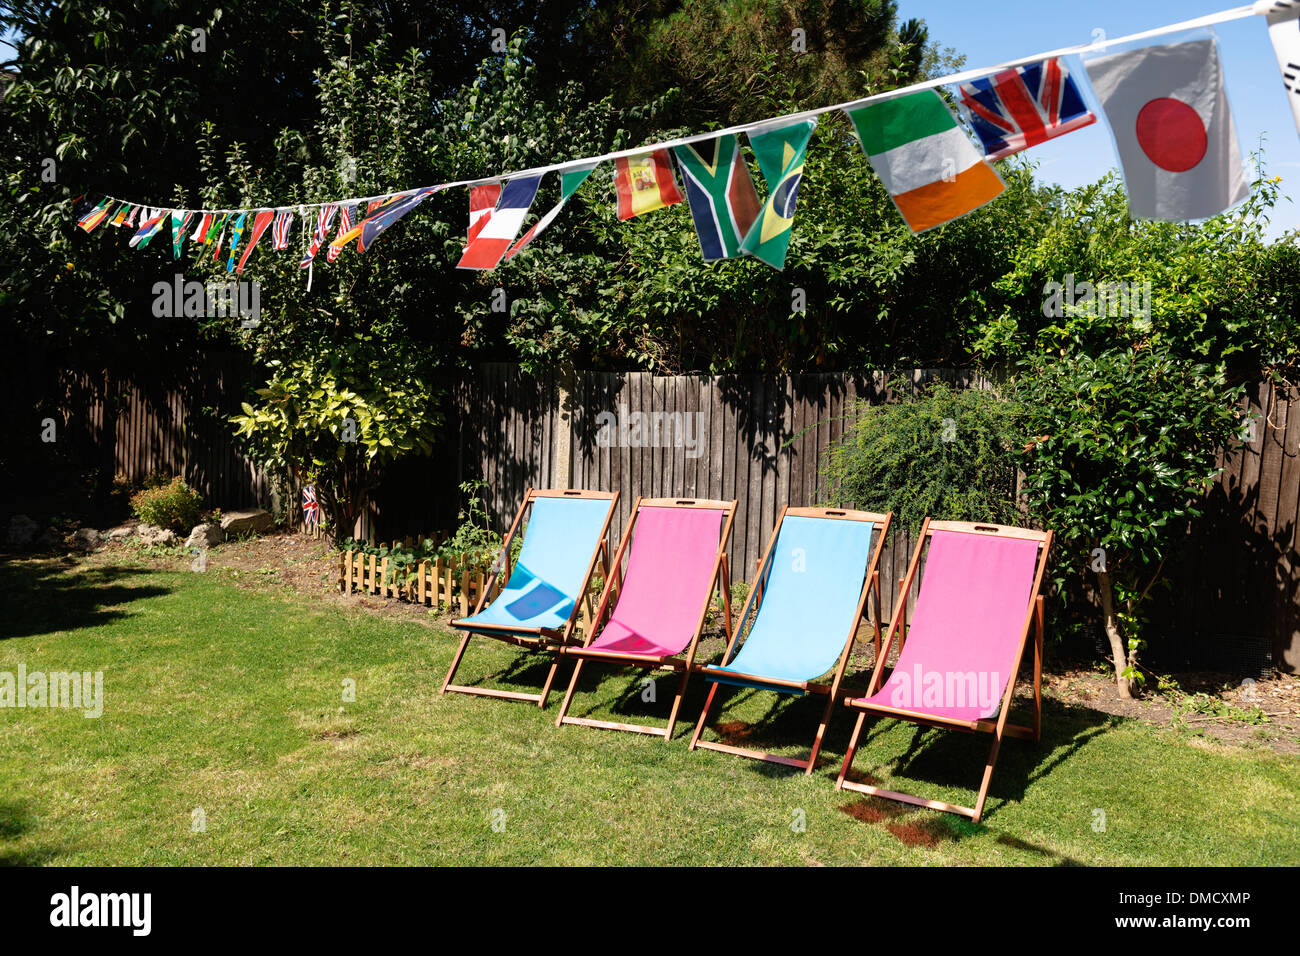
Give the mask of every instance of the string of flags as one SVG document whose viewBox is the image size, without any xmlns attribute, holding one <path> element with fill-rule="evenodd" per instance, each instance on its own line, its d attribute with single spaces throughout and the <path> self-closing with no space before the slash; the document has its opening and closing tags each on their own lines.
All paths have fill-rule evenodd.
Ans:
<svg viewBox="0 0 1300 956">
<path fill-rule="evenodd" d="M 1063 48 L 990 68 L 965 71 L 863 99 L 657 144 L 484 179 L 444 183 L 384 195 L 279 207 L 215 210 L 157 208 L 108 196 L 77 203 L 78 226 L 89 234 L 104 223 L 132 230 L 129 246 L 142 249 L 168 225 L 174 259 L 181 259 L 183 242 L 213 247 L 212 258 L 219 263 L 228 232 L 226 271 L 241 274 L 266 230 L 271 229 L 273 250 L 288 249 L 295 214 L 301 222 L 305 249 L 300 265 L 309 278 L 321 247 L 332 264 L 349 245 L 362 253 L 386 230 L 434 193 L 453 187 L 469 188 L 469 226 L 458 268 L 489 271 L 518 255 L 557 218 L 564 206 L 602 163 L 612 161 L 617 217 L 627 221 L 686 201 L 705 262 L 752 257 L 781 270 L 786 259 L 808 145 L 822 113 L 844 112 L 867 159 L 911 231 L 919 234 L 959 218 L 995 200 L 1006 188 L 993 162 L 1097 123 L 1081 84 L 1086 80 L 1113 136 L 1133 217 L 1175 221 L 1208 218 L 1247 198 L 1249 189 L 1224 84 L 1214 24 L 1263 15 L 1296 123 L 1300 132 L 1300 0 L 1259 0 L 1252 4 L 1100 43 Z M 559 173 L 560 201 L 520 235 L 543 180 L 549 173 Z M 1103 49 L 1193 30 L 1207 34 L 1102 54 Z M 760 198 L 740 136 L 747 140 L 766 193 Z M 1080 55 L 1085 76 L 1072 73 L 1063 57 Z M 957 113 L 937 91 L 950 85 Z"/>
</svg>

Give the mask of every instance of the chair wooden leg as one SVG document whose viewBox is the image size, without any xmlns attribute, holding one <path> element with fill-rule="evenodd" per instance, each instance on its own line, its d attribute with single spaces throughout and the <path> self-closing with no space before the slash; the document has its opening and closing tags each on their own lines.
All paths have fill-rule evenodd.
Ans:
<svg viewBox="0 0 1300 956">
<path fill-rule="evenodd" d="M 858 746 L 861 731 L 867 714 L 859 712 L 850 740 L 840 773 L 836 781 L 836 789 L 841 790 L 850 768 Z"/>
<path fill-rule="evenodd" d="M 719 685 L 714 681 L 707 697 L 706 701 L 689 746 L 690 751 L 696 749 L 706 723 L 708 713 L 712 704 Z"/>
<path fill-rule="evenodd" d="M 813 746 L 809 757 L 806 775 L 811 775 L 814 771 L 817 760 L 836 699 L 837 694 L 834 690 L 829 694 L 826 706 L 817 730 Z"/>
<path fill-rule="evenodd" d="M 466 632 L 454 656 L 449 670 L 440 691 L 440 694 L 445 694 L 461 662 L 466 649 L 472 635 L 472 632 Z"/>
<path fill-rule="evenodd" d="M 563 700 L 560 711 L 556 721 L 557 728 L 562 726 L 576 689 L 582 668 L 585 661 L 582 659 L 578 659 L 575 664 L 574 671 L 566 694 Z"/>
<path fill-rule="evenodd" d="M 561 656 L 556 649 L 553 653 L 553 661 L 548 673 L 544 684 L 542 688 L 538 702 L 539 709 L 544 709 L 553 682 L 561 660 Z"/>
<path fill-rule="evenodd" d="M 683 671 L 682 677 L 671 709 L 666 730 L 664 734 L 665 740 L 671 740 L 673 731 L 681 703 L 683 699 L 690 673 L 689 665 Z"/>
<path fill-rule="evenodd" d="M 1044 598 L 1040 595 L 1037 599 L 1035 611 L 1034 662 L 1034 686 L 1033 739 L 1037 742 L 1041 740 L 1042 693 L 1041 695 L 1045 616 Z"/>
<path fill-rule="evenodd" d="M 973 821 L 977 823 L 980 821 L 995 764 L 997 759 L 1001 741 L 1001 734 L 1000 730 L 994 734 L 994 741 L 988 757 L 974 810 Z"/>
</svg>

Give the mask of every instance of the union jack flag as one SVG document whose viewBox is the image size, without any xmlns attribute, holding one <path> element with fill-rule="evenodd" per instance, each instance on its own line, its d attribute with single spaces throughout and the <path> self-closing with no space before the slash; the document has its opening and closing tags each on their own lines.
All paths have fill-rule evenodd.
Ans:
<svg viewBox="0 0 1300 956">
<path fill-rule="evenodd" d="M 292 212 L 286 211 L 280 211 L 277 215 L 272 228 L 273 232 L 273 250 L 281 250 L 287 248 L 289 240 L 289 232 L 293 218 Z"/>
<path fill-rule="evenodd" d="M 349 205 L 341 207 L 338 236 L 342 237 L 351 231 L 353 227 L 353 221 L 354 207 Z M 334 263 L 344 246 L 331 244 L 327 251 L 327 262 Z"/>
<path fill-rule="evenodd" d="M 987 158 L 997 160 L 1093 123 L 1097 118 L 1086 107 L 1077 87 L 1060 58 L 1053 58 L 1006 71 L 960 85 L 960 101 L 967 118 L 982 142 Z"/>
<path fill-rule="evenodd" d="M 327 237 L 330 225 L 338 209 L 338 205 L 330 203 L 319 207 L 318 211 L 316 229 L 305 255 L 299 267 L 305 269 L 311 265 L 315 256 Z"/>
<path fill-rule="evenodd" d="M 302 500 L 303 520 L 305 525 L 314 525 L 319 524 L 319 507 L 314 486 L 310 485 L 302 487 Z"/>
</svg>

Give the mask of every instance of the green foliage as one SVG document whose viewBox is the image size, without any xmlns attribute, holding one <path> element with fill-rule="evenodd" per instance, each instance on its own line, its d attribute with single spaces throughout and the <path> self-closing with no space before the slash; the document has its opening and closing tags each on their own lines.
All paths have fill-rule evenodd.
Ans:
<svg viewBox="0 0 1300 956">
<path fill-rule="evenodd" d="M 1196 364 L 1170 355 L 1168 351 L 1122 349 L 1090 355 L 1073 352 L 1062 358 L 1036 356 L 1025 363 L 1017 383 L 1030 436 L 1024 456 L 1027 502 L 1032 513 L 1056 532 L 1062 550 L 1054 573 L 1062 590 L 1094 583 L 1103 591 L 1103 607 L 1114 605 L 1117 631 L 1127 653 L 1117 667 L 1129 681 L 1143 680 L 1135 661 L 1144 643 L 1142 602 L 1158 582 L 1168 548 L 1204 510 L 1204 495 L 1218 473 L 1215 454 L 1238 436 L 1242 425 L 1233 406 L 1242 389 L 1226 385 L 1223 365 Z"/>
<path fill-rule="evenodd" d="M 897 403 L 883 405 L 857 404 L 857 420 L 849 425 L 842 440 L 828 449 L 824 465 L 833 504 L 883 513 L 892 511 L 903 528 L 915 533 L 924 517 L 1017 525 L 1025 523 L 1016 501 L 1016 458 L 1022 412 L 1017 402 L 986 388 L 955 389 L 941 380 L 925 385 L 922 391 Z M 893 383 L 898 391 L 910 388 L 906 382 Z"/>
<path fill-rule="evenodd" d="M 274 474 L 313 483 L 334 535 L 350 533 L 368 492 L 374 488 L 384 467 L 405 455 L 428 454 L 442 416 L 418 370 L 377 352 L 375 343 L 358 332 L 349 349 L 321 357 L 269 363 L 274 372 L 266 387 L 257 390 L 258 404 L 243 403 L 243 414 L 230 418 L 250 455 Z"/>
<path fill-rule="evenodd" d="M 976 352 L 988 361 L 1013 363 L 1025 354 L 1079 350 L 1091 354 L 1113 348 L 1150 346 L 1196 362 L 1228 361 L 1241 376 L 1255 381 L 1261 368 L 1281 370 L 1300 359 L 1300 328 L 1295 321 L 1297 288 L 1295 278 L 1300 251 L 1294 241 L 1268 242 L 1265 236 L 1269 210 L 1280 200 L 1279 177 L 1258 179 L 1249 199 L 1231 212 L 1194 224 L 1129 219 L 1123 181 L 1113 172 L 1095 184 L 1059 195 L 1036 240 L 1015 247 L 1010 269 L 993 283 L 988 312 L 975 315 Z M 1080 301 L 1074 308 L 1066 302 L 1063 316 L 1047 316 L 1048 283 L 1065 283 L 1067 275 L 1077 284 L 1125 283 L 1137 289 L 1149 284 L 1149 315 L 1143 310 L 1102 309 Z"/>
<path fill-rule="evenodd" d="M 486 567 L 499 556 L 503 543 L 503 537 L 491 529 L 490 520 L 483 494 L 487 487 L 486 481 L 477 480 L 461 483 L 460 490 L 465 499 L 465 504 L 458 514 L 461 523 L 451 537 L 442 543 L 437 551 L 440 557 L 466 559 L 471 567 Z"/>
<path fill-rule="evenodd" d="M 201 495 L 187 485 L 183 478 L 177 477 L 165 484 L 151 484 L 130 497 L 131 510 L 139 520 L 158 527 L 184 533 L 200 522 L 203 514 L 203 504 Z"/>
</svg>

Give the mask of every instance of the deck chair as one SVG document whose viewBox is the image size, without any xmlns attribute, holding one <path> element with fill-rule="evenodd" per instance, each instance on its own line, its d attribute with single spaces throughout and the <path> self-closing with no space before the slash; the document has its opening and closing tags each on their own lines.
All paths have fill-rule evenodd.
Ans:
<svg viewBox="0 0 1300 956">
<path fill-rule="evenodd" d="M 471 637 L 477 634 L 531 649 L 562 646 L 571 641 L 596 562 L 605 562 L 607 533 L 619 492 L 529 489 L 504 541 L 501 555 L 471 617 L 451 621 L 452 627 L 465 632 L 440 691 L 535 702 L 544 708 L 560 659 L 557 652 L 539 695 L 451 684 Z M 515 568 L 510 568 L 510 551 L 526 511 L 530 516 Z M 483 607 L 502 575 L 507 582 L 492 603 Z"/>
<path fill-rule="evenodd" d="M 982 815 L 990 781 L 1003 735 L 1039 740 L 1041 732 L 1041 671 L 1043 632 L 1043 599 L 1039 593 L 1053 533 L 1001 526 L 926 519 L 900 590 L 900 596 L 865 697 L 845 702 L 859 714 L 836 786 L 913 805 L 965 815 L 978 823 Z M 973 809 L 846 780 L 867 715 L 889 717 L 934 727 L 993 733 L 994 739 Z M 1031 626 L 1034 630 L 1033 727 L 1008 724 L 1010 703 Z M 917 573 L 923 549 L 927 558 L 910 628 L 906 624 L 906 596 Z M 894 635 L 898 636 L 901 651 L 888 679 L 880 683 Z"/>
<path fill-rule="evenodd" d="M 727 638 L 731 636 L 729 577 L 725 552 L 738 502 L 685 499 L 638 499 L 607 577 L 592 632 L 583 647 L 564 647 L 561 654 L 577 661 L 555 726 L 570 724 L 656 735 L 670 741 L 715 588 L 722 588 Z M 573 717 L 567 714 L 584 665 L 588 660 L 681 672 L 681 677 L 665 728 Z M 598 630 L 614 593 L 618 598 L 608 621 Z M 628 555 L 626 575 L 620 573 L 624 553 Z"/>
<path fill-rule="evenodd" d="M 784 508 L 765 550 L 757 578 L 720 665 L 706 665 L 699 673 L 713 683 L 689 746 L 725 752 L 813 771 L 870 591 L 874 591 L 876 603 L 875 641 L 879 647 L 880 588 L 877 566 L 892 516 L 840 509 Z M 701 739 L 719 683 L 789 694 L 826 694 L 827 703 L 807 761 Z M 755 617 L 747 637 L 737 653 L 736 646 L 752 609 Z M 834 675 L 830 686 L 813 682 L 833 669 Z"/>
</svg>

